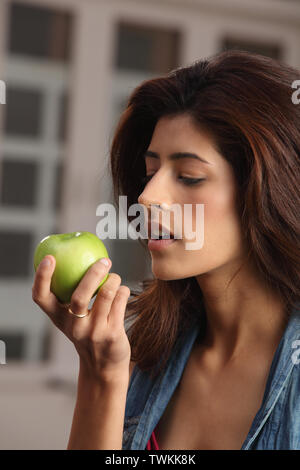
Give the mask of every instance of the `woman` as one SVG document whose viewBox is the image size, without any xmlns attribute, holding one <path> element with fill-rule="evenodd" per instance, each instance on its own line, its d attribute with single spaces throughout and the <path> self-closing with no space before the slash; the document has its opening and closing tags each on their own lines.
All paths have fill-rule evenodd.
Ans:
<svg viewBox="0 0 300 470">
<path fill-rule="evenodd" d="M 300 109 L 292 101 L 292 82 L 300 77 L 297 70 L 266 57 L 241 51 L 226 51 L 171 72 L 166 76 L 143 82 L 132 94 L 118 125 L 111 148 L 111 165 L 116 201 L 120 194 L 127 194 L 129 205 L 138 202 L 144 205 L 151 220 L 153 204 L 163 212 L 176 203 L 181 207 L 204 205 L 204 244 L 198 249 L 187 250 L 186 219 L 173 217 L 169 229 L 174 234 L 181 228 L 182 237 L 157 251 L 158 242 L 147 241 L 146 248 L 151 257 L 154 279 L 145 281 L 141 292 L 135 292 L 129 302 L 129 288 L 121 285 L 121 277 L 111 272 L 89 312 L 88 307 L 91 296 L 109 268 L 95 262 L 72 295 L 71 310 L 75 315 L 68 315 L 50 291 L 51 278 L 55 265 L 55 258 L 47 255 L 48 266 L 38 266 L 32 297 L 74 344 L 80 357 L 77 399 L 68 449 L 166 449 L 300 449 L 300 368 L 297 358 L 300 336 L 300 196 L 299 187 L 300 165 Z M 196 234 L 201 228 L 193 212 L 190 221 Z"/>
</svg>

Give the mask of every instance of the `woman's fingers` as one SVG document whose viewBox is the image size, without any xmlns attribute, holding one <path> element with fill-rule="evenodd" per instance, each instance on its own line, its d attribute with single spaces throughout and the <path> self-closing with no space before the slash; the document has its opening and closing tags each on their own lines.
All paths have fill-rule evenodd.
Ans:
<svg viewBox="0 0 300 470">
<path fill-rule="evenodd" d="M 59 303 L 56 297 L 50 290 L 51 280 L 55 267 L 56 260 L 53 255 L 48 255 L 43 258 L 36 271 L 34 283 L 32 287 L 32 298 L 34 302 L 38 304 L 47 315 L 54 321 L 56 316 L 58 316 L 62 308 Z"/>
<path fill-rule="evenodd" d="M 108 273 L 110 266 L 106 267 L 97 262 L 88 270 L 73 293 L 70 304 L 71 311 L 78 315 L 87 312 L 89 301 L 103 278 L 108 274 L 107 279 L 99 290 L 93 305 L 87 316 L 79 318 L 69 313 L 66 305 L 62 305 L 50 290 L 52 277 L 54 272 L 56 259 L 48 254 L 37 268 L 34 284 L 32 288 L 32 298 L 49 317 L 52 321 L 73 343 L 80 357 L 87 366 L 96 376 L 106 380 L 119 376 L 121 370 L 127 370 L 129 363 L 131 352 L 129 341 L 124 328 L 124 314 L 130 291 L 128 287 L 121 285 L 121 277 L 115 273 Z"/>
<path fill-rule="evenodd" d="M 107 266 L 99 261 L 98 261 L 91 266 L 74 291 L 71 298 L 70 304 L 70 308 L 75 315 L 82 315 L 86 313 L 92 296 L 102 280 L 108 274 L 107 279 L 98 292 L 90 313 L 87 317 L 80 319 L 80 324 L 83 328 L 87 321 L 92 320 L 93 325 L 97 329 L 102 328 L 104 324 L 114 327 L 113 325 L 120 326 L 124 319 L 124 314 L 126 306 L 130 293 L 130 289 L 126 286 L 121 286 L 121 277 L 115 273 L 107 273 L 112 265 Z M 77 317 L 69 314 L 67 310 L 68 305 L 62 305 L 50 289 L 52 276 L 55 268 L 56 259 L 51 255 L 46 255 L 36 270 L 35 280 L 32 289 L 32 298 L 49 317 L 58 326 L 67 320 L 66 315 L 74 321 Z"/>
<path fill-rule="evenodd" d="M 121 278 L 118 274 L 114 273 L 109 273 L 108 279 L 105 282 L 101 287 L 99 291 L 93 304 L 92 310 L 92 314 L 95 322 L 102 324 L 105 320 L 107 323 L 109 313 L 117 291 L 120 286 L 121 282 Z"/>
<path fill-rule="evenodd" d="M 83 315 L 87 312 L 90 300 L 101 282 L 107 274 L 111 266 L 111 260 L 108 266 L 104 264 L 101 260 L 97 260 L 88 270 L 74 291 L 72 295 L 70 303 L 70 307 L 73 312 L 78 315 Z M 107 283 L 105 282 L 103 285 Z"/>
<path fill-rule="evenodd" d="M 124 316 L 126 309 L 127 304 L 130 294 L 130 288 L 125 285 L 121 285 L 117 291 L 111 306 L 110 312 L 108 316 L 108 324 L 111 328 L 117 330 L 121 329 L 119 328 L 124 326 Z"/>
</svg>

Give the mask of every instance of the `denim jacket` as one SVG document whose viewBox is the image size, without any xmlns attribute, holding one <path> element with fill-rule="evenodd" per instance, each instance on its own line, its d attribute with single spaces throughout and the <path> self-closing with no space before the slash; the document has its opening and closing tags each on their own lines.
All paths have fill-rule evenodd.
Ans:
<svg viewBox="0 0 300 470">
<path fill-rule="evenodd" d="M 300 301 L 292 312 L 276 350 L 271 364 L 263 398 L 261 405 L 253 421 L 247 436 L 240 450 L 259 449 L 269 450 L 286 449 L 295 449 L 300 450 Z M 198 323 L 194 323 L 175 345 L 166 366 L 160 375 L 151 379 L 147 371 L 141 371 L 136 364 L 132 373 L 127 394 L 123 435 L 122 450 L 144 450 L 152 432 L 160 419 L 179 382 L 200 328 Z"/>
</svg>

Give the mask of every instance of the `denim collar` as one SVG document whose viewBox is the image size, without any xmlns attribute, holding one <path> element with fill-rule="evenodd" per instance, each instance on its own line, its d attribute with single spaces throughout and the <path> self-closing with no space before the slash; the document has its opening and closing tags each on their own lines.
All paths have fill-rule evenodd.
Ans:
<svg viewBox="0 0 300 470">
<path fill-rule="evenodd" d="M 269 417 L 279 398 L 292 373 L 293 369 L 296 365 L 292 358 L 294 350 L 292 345 L 295 340 L 300 338 L 300 304 L 299 302 L 292 312 L 283 334 L 275 352 L 271 365 L 261 406 L 258 411 L 253 421 L 247 436 L 240 450 L 248 450 L 251 446 Z"/>
</svg>

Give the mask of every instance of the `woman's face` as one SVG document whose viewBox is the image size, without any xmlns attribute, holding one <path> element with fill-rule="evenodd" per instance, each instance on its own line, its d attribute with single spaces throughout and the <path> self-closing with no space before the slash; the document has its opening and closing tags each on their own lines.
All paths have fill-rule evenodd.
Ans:
<svg viewBox="0 0 300 470">
<path fill-rule="evenodd" d="M 138 202 L 147 206 L 151 204 L 180 204 L 182 217 L 171 215 L 170 221 L 167 225 L 173 233 L 181 231 L 182 237 L 162 250 L 156 251 L 150 250 L 152 261 L 152 270 L 155 277 L 164 280 L 182 279 L 211 272 L 238 260 L 244 255 L 244 246 L 241 233 L 241 228 L 236 206 L 236 183 L 231 165 L 217 151 L 214 147 L 210 136 L 197 128 L 191 117 L 185 113 L 179 116 L 164 117 L 159 120 L 154 130 L 151 141 L 145 155 L 146 175 L 153 175 L 138 198 Z M 175 153 L 190 153 L 202 158 L 206 163 L 199 159 L 190 157 L 171 159 L 170 156 Z M 204 179 L 192 185 L 188 185 L 189 181 L 182 178 Z M 194 238 L 189 238 L 184 237 L 188 230 L 194 231 Z M 196 210 L 196 204 L 204 205 L 203 219 L 201 215 L 201 210 Z M 148 222 L 153 218 L 152 209 L 148 208 Z M 190 249 L 187 244 L 197 245 L 197 249 Z M 190 213 L 186 212 L 187 205 L 193 209 Z M 168 220 L 160 218 L 160 222 L 166 225 L 163 221 Z"/>
</svg>

